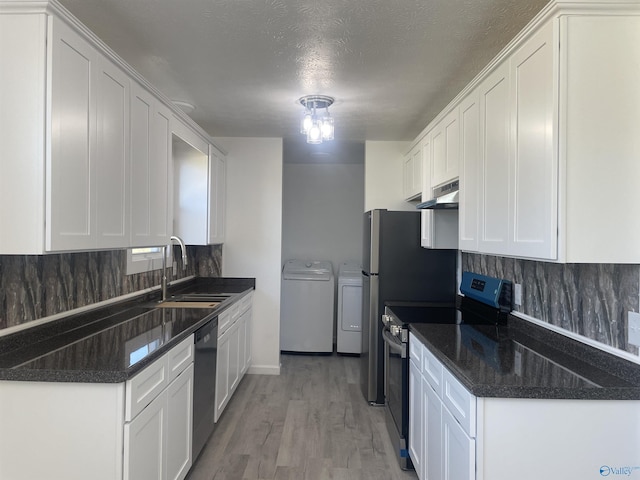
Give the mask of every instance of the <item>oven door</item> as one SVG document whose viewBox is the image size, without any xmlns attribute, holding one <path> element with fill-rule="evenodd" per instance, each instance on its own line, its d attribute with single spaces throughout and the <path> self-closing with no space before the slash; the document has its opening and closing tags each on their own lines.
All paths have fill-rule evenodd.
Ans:
<svg viewBox="0 0 640 480">
<path fill-rule="evenodd" d="M 384 377 L 386 405 L 395 425 L 398 434 L 400 438 L 405 438 L 404 432 L 406 429 L 407 425 L 403 425 L 404 421 L 404 417 L 409 414 L 405 410 L 405 404 L 409 401 L 405 397 L 408 393 L 407 350 L 407 345 L 394 336 L 387 329 L 383 330 L 384 348 L 384 361 L 385 373 Z"/>
</svg>

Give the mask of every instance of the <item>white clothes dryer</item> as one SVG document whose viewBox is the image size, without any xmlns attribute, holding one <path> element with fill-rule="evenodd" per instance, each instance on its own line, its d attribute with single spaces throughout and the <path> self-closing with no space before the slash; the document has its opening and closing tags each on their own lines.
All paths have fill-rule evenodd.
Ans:
<svg viewBox="0 0 640 480">
<path fill-rule="evenodd" d="M 337 322 L 337 352 L 348 354 L 360 354 L 362 349 L 361 341 L 362 331 L 362 271 L 361 264 L 357 262 L 344 262 L 339 266 L 338 289 Z"/>
</svg>

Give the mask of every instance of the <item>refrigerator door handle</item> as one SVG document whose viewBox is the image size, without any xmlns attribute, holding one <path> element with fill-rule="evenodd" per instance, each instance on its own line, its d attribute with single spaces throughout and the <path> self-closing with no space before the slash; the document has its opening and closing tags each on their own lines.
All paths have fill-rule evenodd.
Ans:
<svg viewBox="0 0 640 480">
<path fill-rule="evenodd" d="M 379 273 L 380 240 L 380 210 L 373 210 L 371 214 L 370 251 L 370 259 L 369 272 L 373 274 Z"/>
</svg>

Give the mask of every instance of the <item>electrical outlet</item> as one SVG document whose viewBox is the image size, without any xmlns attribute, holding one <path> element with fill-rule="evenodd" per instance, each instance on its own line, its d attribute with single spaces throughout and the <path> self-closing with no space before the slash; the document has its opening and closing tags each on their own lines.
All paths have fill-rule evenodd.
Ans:
<svg viewBox="0 0 640 480">
<path fill-rule="evenodd" d="M 520 306 L 522 305 L 522 285 L 517 283 L 515 284 L 514 285 L 514 293 L 513 291 L 514 296 L 513 300 L 515 305 Z"/>
<path fill-rule="evenodd" d="M 628 343 L 636 346 L 640 346 L 640 313 L 629 311 L 628 314 Z"/>
</svg>

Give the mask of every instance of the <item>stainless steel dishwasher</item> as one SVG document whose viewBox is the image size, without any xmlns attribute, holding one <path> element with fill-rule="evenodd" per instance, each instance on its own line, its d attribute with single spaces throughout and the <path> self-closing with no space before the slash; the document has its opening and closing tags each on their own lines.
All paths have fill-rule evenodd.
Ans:
<svg viewBox="0 0 640 480">
<path fill-rule="evenodd" d="M 214 428 L 216 371 L 218 318 L 216 317 L 207 323 L 195 332 L 194 386 L 193 401 L 193 430 L 192 457 L 195 462 Z"/>
</svg>

